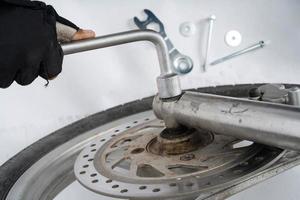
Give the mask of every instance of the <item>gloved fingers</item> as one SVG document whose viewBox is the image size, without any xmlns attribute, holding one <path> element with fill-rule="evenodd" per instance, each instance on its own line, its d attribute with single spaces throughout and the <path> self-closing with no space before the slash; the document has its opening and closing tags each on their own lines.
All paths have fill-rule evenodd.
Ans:
<svg viewBox="0 0 300 200">
<path fill-rule="evenodd" d="M 22 50 L 22 54 L 19 55 L 18 69 L 15 78 L 15 80 L 18 84 L 23 85 L 27 85 L 31 83 L 38 77 L 42 60 L 42 57 L 44 53 L 42 48 L 40 48 L 40 45 L 32 45 L 30 50 L 29 48 L 28 51 L 24 52 Z M 20 46 L 25 46 L 25 44 L 24 44 Z M 21 48 L 23 47 L 18 47 Z"/>
<path fill-rule="evenodd" d="M 1 69 L 0 78 L 0 88 L 6 88 L 8 87 L 13 83 L 14 79 L 16 73 L 13 73 L 9 70 L 5 70 Z"/>
<path fill-rule="evenodd" d="M 10 86 L 13 82 L 18 69 L 17 67 L 11 66 L 11 64 L 15 59 L 16 58 L 11 58 L 11 55 L 15 52 L 8 47 L 11 45 L 0 44 L 0 50 L 1 55 L 0 58 L 0 88 L 6 88 Z M 1 51 L 1 50 L 5 50 L 3 51 Z"/>
<path fill-rule="evenodd" d="M 59 44 L 54 42 L 51 42 L 49 50 L 48 50 L 42 63 L 41 64 L 39 74 L 42 77 L 47 80 L 50 80 L 57 76 L 62 70 L 63 54 L 63 52 Z"/>
<path fill-rule="evenodd" d="M 34 64 L 36 65 L 30 64 L 32 65 L 25 65 L 19 69 L 19 70 L 16 75 L 15 80 L 18 84 L 23 85 L 23 86 L 31 84 L 37 77 L 39 75 L 39 71 L 40 65 L 39 63 Z"/>
</svg>

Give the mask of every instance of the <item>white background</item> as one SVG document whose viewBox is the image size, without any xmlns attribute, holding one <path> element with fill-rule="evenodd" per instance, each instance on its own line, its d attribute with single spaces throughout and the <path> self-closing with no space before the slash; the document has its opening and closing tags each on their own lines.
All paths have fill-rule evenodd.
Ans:
<svg viewBox="0 0 300 200">
<path fill-rule="evenodd" d="M 115 0 L 106 1 L 94 0 L 66 0 L 62 1 L 54 0 L 45 1 L 53 5 L 59 13 L 83 28 L 89 28 L 94 30 L 100 35 L 129 30 L 136 28 L 132 20 L 133 16 L 143 17 L 142 12 L 144 8 L 151 9 L 164 22 L 167 33 L 178 50 L 192 57 L 195 67 L 191 74 L 181 77 L 183 88 L 210 86 L 229 84 L 270 82 L 299 83 L 300 63 L 299 49 L 300 43 L 300 0 L 242 0 L 190 0 L 172 1 L 162 0 L 158 1 L 142 0 L 129 1 Z M 45 81 L 39 78 L 31 86 L 24 87 L 14 84 L 8 89 L 0 90 L 0 153 L 0 165 L 22 149 L 55 130 L 83 117 L 120 104 L 155 94 L 156 90 L 155 79 L 159 72 L 156 54 L 151 44 L 141 42 L 133 44 L 93 51 L 65 57 L 62 73 L 55 81 L 51 81 L 48 88 L 44 88 Z M 288 172 L 238 195 L 232 199 L 300 199 L 300 192 L 295 185 L 299 184 L 300 170 L 296 168 Z M 207 26 L 206 18 L 212 14 L 217 16 L 214 28 L 210 60 L 211 61 L 262 40 L 272 42 L 265 48 L 209 68 L 208 72 L 203 73 L 200 68 L 203 59 Z M 238 47 L 228 47 L 224 41 L 225 33 L 230 30 L 237 30 L 243 35 L 242 44 Z M 179 32 L 180 24 L 187 21 L 194 23 L 197 28 L 195 35 L 188 37 L 183 37 Z M 79 188 L 76 193 L 68 192 L 78 198 Z M 96 196 L 89 199 L 100 199 Z M 61 195 L 60 199 L 67 199 Z"/>
</svg>

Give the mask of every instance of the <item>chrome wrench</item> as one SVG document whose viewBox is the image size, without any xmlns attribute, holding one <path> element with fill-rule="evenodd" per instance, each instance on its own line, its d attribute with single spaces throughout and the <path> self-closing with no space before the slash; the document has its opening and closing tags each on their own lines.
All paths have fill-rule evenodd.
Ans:
<svg viewBox="0 0 300 200">
<path fill-rule="evenodd" d="M 147 19 L 143 21 L 140 20 L 136 17 L 134 17 L 134 21 L 137 27 L 142 30 L 146 30 L 149 24 L 157 24 L 159 28 L 158 32 L 164 39 L 167 45 L 170 57 L 174 71 L 179 74 L 186 74 L 190 72 L 192 70 L 193 66 L 193 62 L 191 58 L 187 56 L 182 54 L 176 49 L 171 41 L 168 37 L 165 31 L 164 25 L 163 24 L 150 10 L 146 9 L 144 9 L 145 14 L 147 15 Z"/>
</svg>

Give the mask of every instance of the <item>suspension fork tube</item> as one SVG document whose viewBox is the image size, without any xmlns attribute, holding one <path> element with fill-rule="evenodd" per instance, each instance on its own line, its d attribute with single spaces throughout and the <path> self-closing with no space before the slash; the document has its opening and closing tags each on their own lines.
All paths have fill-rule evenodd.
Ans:
<svg viewBox="0 0 300 200">
<path fill-rule="evenodd" d="M 157 82 L 159 97 L 163 99 L 166 99 L 178 96 L 182 93 L 179 80 L 178 75 L 172 72 L 171 64 L 169 56 L 168 49 L 164 40 L 161 35 L 153 31 L 149 30 L 139 31 L 141 30 L 135 30 L 133 31 L 124 32 L 103 36 L 102 36 L 91 39 L 63 44 L 62 49 L 65 55 L 66 55 L 97 49 L 109 47 L 123 44 L 141 41 L 148 41 L 152 42 L 155 46 L 157 51 L 159 61 L 160 69 L 160 75 L 157 79 Z"/>
<path fill-rule="evenodd" d="M 178 124 L 199 129 L 205 129 L 213 132 L 236 137 L 237 138 L 249 140 L 268 145 L 275 146 L 281 148 L 300 151 L 300 107 L 280 104 L 269 103 L 216 95 L 191 92 L 185 92 L 177 101 L 169 102 L 164 102 L 156 97 L 153 103 L 153 109 L 158 118 L 163 119 L 170 128 Z"/>
</svg>

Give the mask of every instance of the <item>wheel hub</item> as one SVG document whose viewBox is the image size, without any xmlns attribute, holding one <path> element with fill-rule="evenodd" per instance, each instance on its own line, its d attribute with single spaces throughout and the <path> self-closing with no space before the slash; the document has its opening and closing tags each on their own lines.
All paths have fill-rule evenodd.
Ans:
<svg viewBox="0 0 300 200">
<path fill-rule="evenodd" d="M 95 140 L 81 152 L 76 161 L 74 169 L 77 180 L 84 186 L 93 191 L 104 195 L 122 198 L 133 198 L 138 199 L 157 198 L 194 197 L 203 191 L 207 191 L 226 184 L 232 184 L 237 183 L 251 174 L 256 173 L 270 164 L 281 155 L 282 150 L 248 142 L 238 140 L 232 137 L 217 134 L 204 131 L 189 130 L 183 129 L 175 131 L 165 129 L 164 123 L 154 118 L 140 119 L 117 127 Z"/>
<path fill-rule="evenodd" d="M 155 134 L 155 137 L 146 144 L 148 152 L 158 155 L 164 156 L 171 155 L 175 155 L 182 154 L 194 151 L 203 147 L 209 144 L 213 141 L 213 135 L 206 131 L 197 131 L 194 129 L 188 129 L 183 127 L 176 129 L 164 129 L 159 135 Z"/>
</svg>

